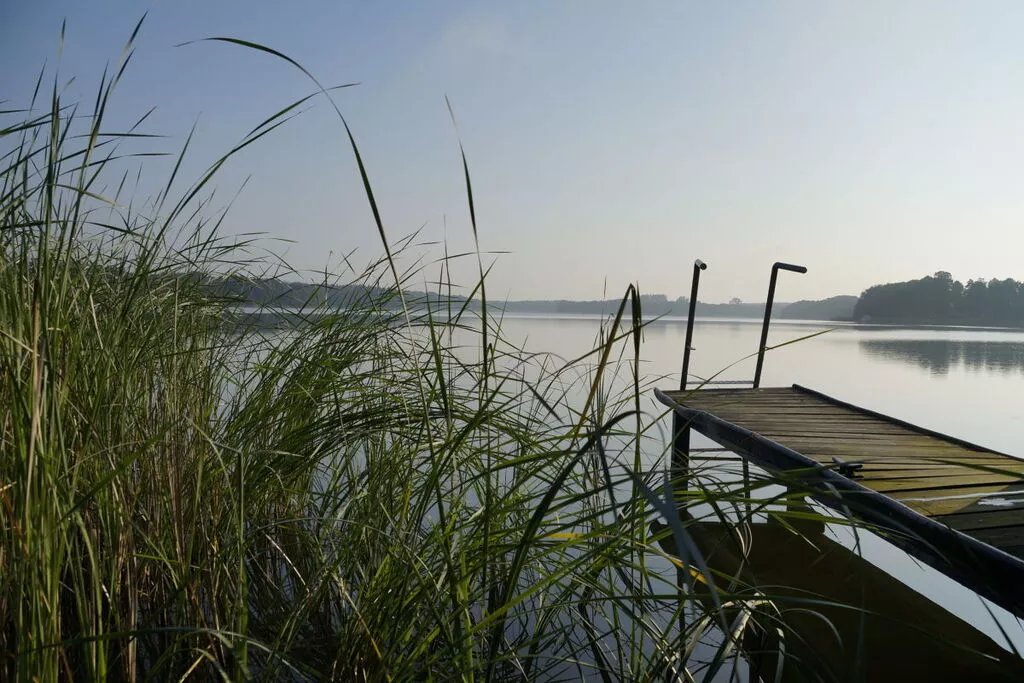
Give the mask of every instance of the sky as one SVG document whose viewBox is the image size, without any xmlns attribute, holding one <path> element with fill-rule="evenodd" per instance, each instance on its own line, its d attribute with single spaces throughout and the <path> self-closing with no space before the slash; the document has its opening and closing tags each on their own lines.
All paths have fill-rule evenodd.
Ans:
<svg viewBox="0 0 1024 683">
<path fill-rule="evenodd" d="M 195 177 L 261 120 L 315 89 L 301 72 L 281 60 L 227 43 L 189 42 L 216 35 L 262 43 L 297 60 L 325 85 L 359 84 L 334 93 L 337 105 L 353 129 L 391 241 L 416 233 L 417 243 L 446 243 L 450 254 L 473 249 L 459 141 L 465 146 L 490 297 L 594 299 L 619 296 L 630 282 L 644 293 L 688 294 L 693 259 L 707 262 L 700 299 L 762 301 L 774 260 L 806 265 L 807 275 L 783 274 L 777 297 L 785 301 L 858 293 L 873 284 L 950 271 L 956 278 L 1024 278 L 1024 2 L 253 1 L 0 0 L 0 100 L 26 105 L 43 64 L 64 83 L 66 100 L 92 98 L 104 66 L 116 63 L 133 26 L 148 11 L 136 52 L 114 98 L 111 126 L 126 126 L 155 106 L 143 127 L 169 137 L 145 141 L 153 150 L 176 152 L 194 125 L 195 135 L 182 175 Z M 230 211 L 224 230 L 265 235 L 266 246 L 302 271 L 339 268 L 343 253 L 357 264 L 376 259 L 383 252 L 344 129 L 326 99 L 231 161 L 217 178 L 218 195 L 226 203 L 249 177 Z M 423 282 L 437 279 L 441 245 L 411 251 L 424 260 Z M 147 160 L 142 191 L 170 172 L 165 159 Z M 476 261 L 463 258 L 454 270 L 457 281 L 472 284 Z M 66 39 L 58 57 L 60 26 L 66 20 Z"/>
</svg>

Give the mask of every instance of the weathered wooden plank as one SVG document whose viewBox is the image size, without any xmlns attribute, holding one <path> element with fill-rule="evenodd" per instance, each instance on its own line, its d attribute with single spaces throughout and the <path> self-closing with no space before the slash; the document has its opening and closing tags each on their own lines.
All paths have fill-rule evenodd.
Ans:
<svg viewBox="0 0 1024 683">
<path fill-rule="evenodd" d="M 834 449 L 839 448 L 859 450 L 866 452 L 885 450 L 891 453 L 898 450 L 908 452 L 920 452 L 924 455 L 932 455 L 940 453 L 962 453 L 966 456 L 972 457 L 983 456 L 991 459 L 994 454 L 977 451 L 967 451 L 948 444 L 907 441 L 900 443 L 889 442 L 883 439 L 870 440 L 857 438 L 851 435 L 844 438 L 820 439 L 809 434 L 805 436 L 785 436 L 786 440 L 785 445 L 795 449 L 800 450 L 791 444 L 799 444 L 803 447 L 812 446 L 819 449 Z M 784 436 L 767 429 L 757 433 L 770 438 L 772 434 Z"/>
<path fill-rule="evenodd" d="M 821 432 L 848 432 L 852 434 L 877 436 L 898 436 L 912 439 L 915 435 L 894 425 L 890 425 L 859 417 L 812 417 L 796 415 L 780 414 L 776 416 L 770 416 L 759 413 L 745 413 L 733 411 L 704 411 L 712 413 L 721 419 L 745 426 L 749 424 L 757 424 L 761 428 L 769 428 L 780 432 L 788 428 L 799 433 L 812 429 Z"/>
<path fill-rule="evenodd" d="M 1022 462 L 1017 459 L 1010 459 L 991 452 L 962 449 L 949 444 L 906 441 L 891 442 L 881 438 L 871 439 L 860 439 L 854 434 L 832 432 L 830 436 L 820 432 L 809 431 L 803 435 L 797 436 L 782 432 L 778 432 L 769 427 L 755 430 L 747 427 L 753 431 L 784 445 L 795 448 L 791 443 L 804 442 L 824 448 L 843 447 L 866 451 L 885 448 L 892 452 L 902 451 L 913 454 L 920 453 L 922 457 L 933 457 L 947 455 L 969 459 L 995 459 L 1009 463 Z"/>
<path fill-rule="evenodd" d="M 936 464 L 956 463 L 966 467 L 972 464 L 982 467 L 1003 468 L 1004 464 L 984 457 L 970 458 L 941 452 L 929 453 L 920 451 L 875 449 L 828 448 L 815 446 L 815 452 L 807 448 L 802 450 L 798 447 L 786 445 L 809 458 L 824 463 L 831 463 L 837 459 L 847 462 L 867 463 L 880 461 L 886 459 L 913 465 L 926 464 L 930 461 Z"/>
<path fill-rule="evenodd" d="M 998 469 L 1007 472 L 1019 472 L 1022 468 L 980 456 L 975 458 L 965 457 L 961 455 L 938 452 L 927 453 L 921 449 L 914 451 L 893 449 L 861 450 L 845 448 L 825 448 L 816 446 L 816 451 L 804 450 L 790 446 L 807 457 L 821 462 L 830 463 L 836 459 L 868 465 L 879 466 L 887 462 L 912 466 L 956 466 L 985 471 L 984 468 Z"/>
<path fill-rule="evenodd" d="M 814 415 L 837 415 L 867 419 L 878 419 L 871 416 L 842 408 L 828 405 L 800 404 L 781 404 L 777 403 L 767 404 L 732 402 L 691 402 L 682 405 L 692 408 L 702 410 L 755 412 L 766 414 L 778 414 L 782 413 Z"/>
<path fill-rule="evenodd" d="M 857 460 L 863 465 L 862 471 L 868 471 L 885 475 L 890 473 L 897 474 L 904 472 L 925 472 L 937 475 L 944 473 L 956 474 L 963 472 L 975 473 L 988 471 L 980 468 L 981 464 L 985 466 L 999 467 L 999 463 L 992 465 L 980 462 L 976 464 L 980 467 L 972 467 L 967 464 L 947 464 L 928 458 L 906 457 L 882 457 L 873 456 Z M 1024 469 L 1018 466 L 1014 472 L 1021 473 Z M 831 465 L 831 459 L 824 460 L 820 461 Z"/>
<path fill-rule="evenodd" d="M 744 413 L 752 415 L 762 415 L 774 417 L 797 416 L 822 417 L 831 417 L 855 420 L 886 423 L 884 420 L 842 409 L 828 406 L 798 408 L 791 405 L 780 405 L 771 408 L 749 403 L 736 403 L 734 404 L 715 404 L 711 405 L 701 404 L 687 404 L 685 408 L 691 408 L 700 411 L 711 411 L 733 413 Z"/>
<path fill-rule="evenodd" d="M 913 466 L 926 466 L 930 468 L 950 468 L 965 467 L 970 468 L 975 465 L 981 465 L 986 464 L 986 459 L 982 458 L 970 459 L 951 459 L 940 456 L 917 454 L 904 456 L 865 456 L 860 462 L 868 463 L 875 467 L 883 468 L 890 467 L 899 467 L 901 463 Z M 1008 469 L 1024 470 L 1024 465 L 1017 461 L 1012 464 L 1008 464 L 992 456 L 989 460 L 997 466 L 1003 466 Z"/>
<path fill-rule="evenodd" d="M 815 397 L 796 392 L 791 389 L 789 394 L 763 394 L 752 392 L 748 389 L 720 390 L 698 390 L 681 394 L 677 392 L 667 392 L 678 403 L 687 405 L 694 404 L 725 404 L 735 402 L 743 402 L 749 404 L 761 404 L 765 405 L 782 404 L 792 404 L 819 405 L 828 403 Z"/>
<path fill-rule="evenodd" d="M 972 498 L 980 499 L 986 496 L 992 496 L 997 494 L 1003 496 L 1021 496 L 1024 501 L 1024 483 L 1018 480 L 1009 485 L 1001 486 L 979 486 L 974 489 L 967 491 L 961 491 L 957 492 L 957 496 L 966 498 L 969 493 Z M 900 501 L 904 498 L 919 500 L 940 500 L 949 497 L 940 492 L 933 495 L 918 495 L 911 493 L 892 496 Z"/>
<path fill-rule="evenodd" d="M 875 429 L 872 424 L 860 425 L 848 423 L 829 423 L 821 422 L 813 423 L 786 421 L 745 420 L 734 416 L 722 415 L 716 415 L 720 419 L 743 427 L 751 431 L 765 435 L 770 434 L 785 435 L 791 439 L 794 432 L 813 438 L 824 436 L 853 439 L 866 431 L 870 431 L 878 437 L 889 436 L 904 436 L 899 431 L 887 429 Z"/>
<path fill-rule="evenodd" d="M 945 466 L 954 467 L 958 466 L 973 469 L 989 467 L 1008 472 L 1021 472 L 1024 468 L 1016 462 L 1007 462 L 980 454 L 975 456 L 922 449 L 857 449 L 837 446 L 831 447 L 816 445 L 813 452 L 809 447 L 802 451 L 794 447 L 790 446 L 807 457 L 821 461 L 831 461 L 835 458 L 880 466 L 887 464 L 906 464 L 912 466 L 923 466 L 934 467 Z M 788 442 L 773 440 L 778 443 L 789 446 Z"/>
<path fill-rule="evenodd" d="M 834 458 L 860 462 L 870 457 L 879 458 L 912 458 L 922 460 L 945 461 L 999 467 L 1003 466 L 1010 468 L 1011 464 L 998 461 L 983 455 L 973 456 L 933 449 L 888 448 L 883 446 L 874 448 L 845 445 L 830 446 L 818 444 L 792 444 L 788 442 L 773 440 L 783 444 L 813 459 L 830 461 Z"/>
<path fill-rule="evenodd" d="M 1004 475 L 970 468 L 952 467 L 945 469 L 922 467 L 904 467 L 896 469 L 884 469 L 870 466 L 866 466 L 860 470 L 857 480 L 863 483 L 870 481 L 881 481 L 907 479 L 926 479 L 945 480 L 955 484 L 959 480 L 970 477 L 979 476 L 997 477 L 1009 482 L 1022 481 L 1019 477 L 1015 479 L 1012 475 Z"/>
<path fill-rule="evenodd" d="M 853 462 L 863 465 L 858 471 L 857 480 L 866 479 L 892 479 L 912 477 L 937 477 L 941 478 L 980 475 L 1000 476 L 1012 481 L 1024 482 L 1024 474 L 1020 470 L 1007 472 L 1003 471 L 994 471 L 980 467 L 972 467 L 961 465 L 934 464 L 926 461 L 893 458 L 891 463 L 874 457 L 874 459 L 860 459 Z M 823 457 L 816 460 L 822 466 L 834 468 L 837 464 L 831 457 Z M 985 463 L 985 467 L 992 467 L 992 465 Z"/>
<path fill-rule="evenodd" d="M 936 517 L 958 513 L 1011 508 L 1024 512 L 1024 485 L 1019 484 L 1005 485 L 996 485 L 970 487 L 954 491 L 912 492 L 893 493 L 891 497 L 926 516 Z"/>
<path fill-rule="evenodd" d="M 718 395 L 731 396 L 741 392 L 749 396 L 755 396 L 782 395 L 790 396 L 797 395 L 805 395 L 795 391 L 792 387 L 761 387 L 756 389 L 748 388 L 741 389 L 731 388 L 715 388 L 701 389 L 673 390 L 663 392 L 668 396 L 674 400 L 678 401 L 680 397 L 684 397 L 698 392 L 709 396 Z"/>
<path fill-rule="evenodd" d="M 895 425 L 891 425 L 868 418 L 855 416 L 808 420 L 782 415 L 775 417 L 769 417 L 756 413 L 745 413 L 726 411 L 708 411 L 727 421 L 731 419 L 742 420 L 744 425 L 748 422 L 754 422 L 765 425 L 791 426 L 799 428 L 804 428 L 814 426 L 828 426 L 834 428 L 840 428 L 844 427 L 855 431 L 859 428 L 864 428 L 861 433 L 880 433 L 909 436 L 914 434 Z"/>
<path fill-rule="evenodd" d="M 1024 495 L 1019 491 L 1004 490 L 979 496 L 973 494 L 966 498 L 951 497 L 947 500 L 936 500 L 931 503 L 914 503 L 925 510 L 921 513 L 944 521 L 952 516 L 967 515 L 978 513 L 986 513 L 995 511 L 1012 512 L 1020 515 L 1024 521 Z"/>
<path fill-rule="evenodd" d="M 867 420 L 873 419 L 872 417 L 830 406 L 806 406 L 784 405 L 760 406 L 752 404 L 716 404 L 708 405 L 700 404 L 694 405 L 688 403 L 686 407 L 717 412 L 735 412 L 776 416 L 786 415 L 797 416 L 828 417 L 828 416 Z"/>
<path fill-rule="evenodd" d="M 873 478 L 869 476 L 856 479 L 859 483 L 882 493 L 889 494 L 915 492 L 947 491 L 954 494 L 965 489 L 980 486 L 1009 486 L 1020 482 L 1020 478 L 1014 478 L 992 474 L 965 474 L 957 477 L 921 477 L 890 479 Z"/>
<path fill-rule="evenodd" d="M 783 402 L 756 402 L 715 400 L 717 401 L 690 400 L 679 404 L 688 407 L 703 410 L 707 409 L 722 410 L 730 410 L 737 409 L 744 410 L 778 412 L 782 410 L 835 414 L 841 412 L 845 414 L 869 418 L 873 416 L 822 403 L 798 402 L 787 403 Z"/>
<path fill-rule="evenodd" d="M 866 434 L 854 430 L 842 432 L 823 429 L 816 429 L 812 423 L 808 428 L 813 431 L 793 429 L 772 429 L 772 433 L 789 438 L 805 438 L 814 432 L 814 439 L 826 442 L 837 440 L 850 439 L 871 443 L 878 442 L 899 445 L 919 444 L 947 448 L 959 448 L 946 442 L 940 442 L 921 435 L 910 435 L 903 433 L 870 433 Z M 965 449 L 971 452 L 987 453 L 991 455 L 991 451 Z M 998 456 L 1004 458 L 1007 456 Z"/>
<path fill-rule="evenodd" d="M 681 404 L 691 408 L 702 410 L 758 412 L 767 413 L 778 413 L 783 412 L 832 415 L 842 415 L 867 419 L 878 419 L 870 415 L 825 404 L 783 404 L 779 403 L 763 404 L 748 402 L 734 402 L 716 401 L 712 402 L 693 401 Z"/>
<path fill-rule="evenodd" d="M 683 400 L 679 405 L 700 410 L 714 410 L 725 411 L 737 409 L 745 411 L 765 411 L 772 412 L 789 411 L 793 412 L 800 411 L 812 413 L 841 414 L 871 419 L 878 419 L 873 416 L 826 403 L 820 401 L 814 402 L 804 400 L 796 401 L 767 401 L 745 400 Z"/>
<path fill-rule="evenodd" d="M 937 520 L 948 525 L 952 528 L 969 533 L 972 529 L 979 529 L 1012 526 L 1024 526 L 1024 517 L 1021 510 L 1012 507 L 1008 509 L 990 508 L 979 511 L 958 512 L 947 515 L 936 517 Z"/>
<path fill-rule="evenodd" d="M 998 548 L 1004 548 L 1024 545 L 1024 526 L 1007 527 L 973 530 L 969 535 L 983 542 L 994 546 Z"/>
<path fill-rule="evenodd" d="M 836 438 L 845 438 L 856 440 L 865 433 L 869 433 L 876 439 L 883 439 L 887 437 L 911 439 L 909 435 L 894 428 L 876 428 L 875 424 L 870 422 L 862 423 L 843 421 L 801 421 L 785 419 L 773 420 L 758 417 L 754 418 L 724 414 L 718 414 L 718 418 L 760 433 L 788 434 L 795 437 L 800 435 L 817 437 L 830 435 Z M 935 446 L 956 447 L 953 445 L 935 441 Z"/>
<path fill-rule="evenodd" d="M 734 404 L 701 404 L 686 404 L 686 407 L 702 410 L 709 410 L 771 415 L 786 415 L 833 416 L 854 419 L 886 422 L 871 416 L 832 406 L 786 406 L 782 405 L 760 406 L 753 404 L 738 403 Z"/>
<path fill-rule="evenodd" d="M 842 425 L 804 424 L 786 424 L 766 422 L 762 424 L 755 421 L 745 421 L 735 420 L 731 424 L 737 424 L 745 428 L 763 435 L 774 434 L 787 438 L 813 438 L 827 443 L 846 440 L 869 443 L 876 441 L 885 441 L 886 437 L 898 438 L 902 435 L 897 432 L 885 432 L 881 430 L 873 434 L 873 439 L 860 439 L 863 427 L 853 427 Z M 965 451 L 963 453 L 984 453 L 989 456 L 993 454 L 982 451 Z M 936 444 L 936 447 L 956 447 L 946 444 Z M 729 422 L 724 416 L 717 416 L 724 421 Z M 908 439 L 907 443 L 914 443 Z"/>
</svg>

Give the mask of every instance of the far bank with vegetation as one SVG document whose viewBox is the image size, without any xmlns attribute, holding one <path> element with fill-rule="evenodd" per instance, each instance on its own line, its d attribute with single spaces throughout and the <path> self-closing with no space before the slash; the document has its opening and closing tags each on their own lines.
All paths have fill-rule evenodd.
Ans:
<svg viewBox="0 0 1024 683">
<path fill-rule="evenodd" d="M 820 300 L 803 300 L 791 303 L 777 302 L 772 315 L 777 319 L 861 322 L 865 323 L 1024 327 L 1024 283 L 1011 279 L 972 279 L 963 284 L 943 270 L 934 275 L 903 282 L 874 285 L 858 296 L 842 295 Z M 365 297 L 380 293 L 359 285 L 320 285 L 272 278 L 252 279 L 227 278 L 207 281 L 211 290 L 253 306 L 296 308 L 314 306 L 345 307 Z M 620 304 L 618 299 L 580 300 L 545 300 L 490 301 L 491 310 L 514 314 L 534 315 L 608 315 Z M 717 304 L 698 301 L 695 312 L 698 317 L 759 318 L 764 315 L 764 303 L 746 303 L 734 298 L 731 302 Z M 645 294 L 640 297 L 645 319 L 661 317 L 685 317 L 688 313 L 688 297 L 669 298 L 663 294 Z M 447 293 L 443 295 L 410 291 L 407 301 L 416 304 L 429 300 L 476 311 L 479 304 L 475 299 Z"/>
<path fill-rule="evenodd" d="M 965 284 L 953 279 L 949 272 L 939 271 L 933 275 L 914 280 L 873 286 L 863 293 L 854 307 L 853 319 L 859 322 L 911 323 L 1012 327 L 1024 327 L 1024 283 L 1011 279 L 971 279 Z"/>
</svg>

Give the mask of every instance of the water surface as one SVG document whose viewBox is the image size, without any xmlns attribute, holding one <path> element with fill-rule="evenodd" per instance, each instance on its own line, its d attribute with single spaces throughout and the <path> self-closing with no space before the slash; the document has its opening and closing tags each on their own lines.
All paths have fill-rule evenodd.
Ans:
<svg viewBox="0 0 1024 683">
<path fill-rule="evenodd" d="M 1024 402 L 1019 394 L 1024 387 L 1024 331 L 969 328 L 916 327 L 912 328 L 815 322 L 775 321 L 769 336 L 770 347 L 818 333 L 823 333 L 767 352 L 761 386 L 787 386 L 796 383 L 874 410 L 1019 457 L 1024 457 Z M 745 380 L 752 379 L 761 326 L 758 320 L 702 319 L 695 324 L 690 374 L 706 378 Z M 514 342 L 524 342 L 529 350 L 552 352 L 571 359 L 592 348 L 601 321 L 595 317 L 506 316 L 502 324 L 505 335 Z M 668 318 L 647 326 L 642 351 L 644 377 L 662 388 L 678 388 L 685 333 L 685 319 Z"/>
<path fill-rule="evenodd" d="M 761 386 L 786 386 L 797 383 L 858 405 L 1024 459 L 1024 404 L 1019 395 L 1024 386 L 1024 331 L 972 328 L 879 326 L 779 320 L 771 328 L 768 345 L 779 347 L 767 353 Z M 860 533 L 860 546 L 863 557 L 1003 644 L 1008 636 L 1018 649 L 1024 650 L 1024 626 L 1009 614 L 932 569 L 921 565 L 877 536 Z M 753 376 L 761 326 L 758 320 L 703 319 L 695 327 L 690 373 L 703 378 L 750 380 Z M 505 336 L 531 350 L 556 353 L 568 359 L 592 349 L 601 323 L 597 317 L 507 316 L 502 325 Z M 642 354 L 642 379 L 664 389 L 677 389 L 685 336 L 685 318 L 657 320 L 646 328 Z M 647 450 L 650 466 L 664 465 L 665 443 Z M 853 548 L 853 539 L 848 529 L 835 528 L 831 536 Z M 648 409 L 656 413 L 664 410 L 649 393 Z M 715 445 L 696 434 L 693 447 Z"/>
</svg>

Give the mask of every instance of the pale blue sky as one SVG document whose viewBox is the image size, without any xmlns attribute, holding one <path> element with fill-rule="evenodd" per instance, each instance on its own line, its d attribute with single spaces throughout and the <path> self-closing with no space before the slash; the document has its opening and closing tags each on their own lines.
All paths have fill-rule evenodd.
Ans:
<svg viewBox="0 0 1024 683">
<path fill-rule="evenodd" d="M 0 2 L 0 82 L 4 99 L 24 103 L 44 59 L 53 65 L 61 19 L 69 21 L 61 74 L 78 76 L 70 95 L 90 97 L 104 63 L 115 61 L 136 19 L 149 8 L 136 58 L 117 96 L 116 120 L 127 121 L 156 105 L 146 130 L 175 136 L 156 145 L 173 150 L 198 119 L 193 174 L 266 116 L 312 89 L 299 73 L 265 55 L 222 44 L 173 45 L 206 36 L 232 36 L 266 44 L 293 56 L 326 83 L 361 82 L 336 96 L 361 147 L 393 239 L 424 226 L 423 239 L 448 239 L 453 252 L 471 245 L 457 143 L 443 99 L 451 98 L 474 176 L 482 248 L 503 251 L 490 281 L 492 296 L 515 298 L 595 298 L 618 294 L 633 280 L 647 293 L 686 294 L 693 258 L 709 262 L 702 299 L 763 299 L 770 262 L 781 259 L 808 265 L 809 275 L 786 277 L 778 297 L 789 300 L 859 292 L 870 284 L 950 270 L 957 278 L 1024 276 L 1024 2 L 598 2 L 594 1 L 444 2 L 60 1 Z M 269 140 L 235 160 L 218 182 L 226 199 L 248 173 L 254 176 L 232 211 L 228 228 L 290 238 L 286 258 L 298 268 L 321 268 L 333 254 L 356 249 L 364 262 L 381 251 L 342 128 L 322 102 Z M 165 170 L 158 165 L 147 172 L 155 179 Z"/>
</svg>

